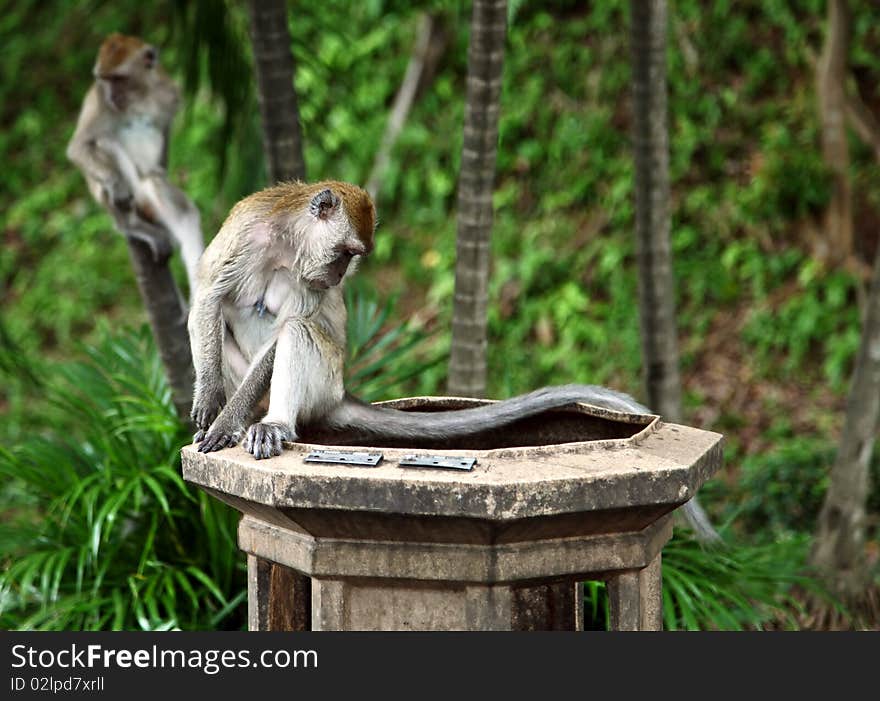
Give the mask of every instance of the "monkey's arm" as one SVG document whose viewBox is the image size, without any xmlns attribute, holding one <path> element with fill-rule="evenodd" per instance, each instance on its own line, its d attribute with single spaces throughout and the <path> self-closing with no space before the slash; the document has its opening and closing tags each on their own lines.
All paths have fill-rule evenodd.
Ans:
<svg viewBox="0 0 880 701">
<path fill-rule="evenodd" d="M 102 191 L 107 204 L 123 211 L 132 208 L 133 192 L 129 183 L 119 169 L 114 154 L 109 152 L 99 144 L 99 140 L 87 131 L 82 132 L 78 130 L 69 144 L 66 151 L 67 158 L 76 165 L 87 179 L 96 198 Z M 95 185 L 99 191 L 95 192 Z"/>
<path fill-rule="evenodd" d="M 191 418 L 197 430 L 196 441 L 202 440 L 206 431 L 219 413 L 225 401 L 225 394 L 222 376 L 222 360 L 224 329 L 222 313 L 222 288 L 213 280 L 208 280 L 194 297 L 193 304 L 188 321 L 188 328 L 195 372 L 195 387 Z"/>
<path fill-rule="evenodd" d="M 198 209 L 184 193 L 169 182 L 162 172 L 154 172 L 141 179 L 135 191 L 135 209 L 140 219 L 153 221 L 161 224 L 177 244 L 186 270 L 191 297 L 196 287 L 198 261 L 204 251 L 204 241 Z"/>
<path fill-rule="evenodd" d="M 199 452 L 210 452 L 237 445 L 240 441 L 258 403 L 266 395 L 270 387 L 275 356 L 276 341 L 273 341 L 269 347 L 251 364 L 245 377 L 233 396 L 214 421 L 202 439 L 198 448 Z"/>
</svg>

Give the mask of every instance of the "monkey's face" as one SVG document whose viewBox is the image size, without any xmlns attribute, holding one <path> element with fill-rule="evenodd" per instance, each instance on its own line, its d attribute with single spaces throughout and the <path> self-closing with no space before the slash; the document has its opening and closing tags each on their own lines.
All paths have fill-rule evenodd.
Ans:
<svg viewBox="0 0 880 701">
<path fill-rule="evenodd" d="M 334 190 L 328 188 L 322 190 L 313 197 L 309 205 L 309 214 L 314 220 L 309 232 L 311 259 L 304 267 L 304 280 L 309 287 L 318 290 L 327 289 L 341 283 L 347 272 L 355 270 L 358 258 L 369 253 L 372 241 L 370 236 L 369 246 L 362 240 L 357 213 L 353 217 L 349 211 L 352 204 L 344 191 L 338 196 Z"/>
<path fill-rule="evenodd" d="M 117 111 L 124 111 L 135 98 L 145 91 L 158 65 L 158 50 L 153 46 L 144 42 L 136 37 L 124 36 L 120 34 L 112 34 L 106 38 L 101 47 L 93 71 L 106 103 Z"/>
<path fill-rule="evenodd" d="M 329 261 L 322 269 L 317 276 L 308 281 L 310 285 L 313 289 L 326 289 L 338 285 L 343 279 L 350 268 L 353 271 L 356 266 L 352 267 L 352 263 L 358 256 L 363 255 L 363 251 L 351 248 L 343 248 L 340 250 L 336 251 L 336 256 Z"/>
</svg>

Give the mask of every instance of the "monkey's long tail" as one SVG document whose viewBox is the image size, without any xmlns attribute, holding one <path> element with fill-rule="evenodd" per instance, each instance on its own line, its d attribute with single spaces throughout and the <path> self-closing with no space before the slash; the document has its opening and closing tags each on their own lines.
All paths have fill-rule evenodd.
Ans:
<svg viewBox="0 0 880 701">
<path fill-rule="evenodd" d="M 552 409 L 580 402 L 620 412 L 639 414 L 651 414 L 649 410 L 627 395 L 603 387 L 590 385 L 564 385 L 544 388 L 503 401 L 466 409 L 434 412 L 413 412 L 371 405 L 349 397 L 328 417 L 331 425 L 341 428 L 350 427 L 375 435 L 402 440 L 413 438 L 443 440 L 468 436 Z"/>
<path fill-rule="evenodd" d="M 650 410 L 628 395 L 600 386 L 571 384 L 544 388 L 506 400 L 472 408 L 435 412 L 413 412 L 372 405 L 348 396 L 328 418 L 328 424 L 341 429 L 352 428 L 378 436 L 395 439 L 415 439 L 452 440 L 508 424 L 520 419 L 575 403 L 584 403 L 615 411 L 636 414 L 652 414 Z M 721 538 L 697 500 L 693 498 L 682 506 L 683 517 L 702 543 L 721 543 Z"/>
</svg>

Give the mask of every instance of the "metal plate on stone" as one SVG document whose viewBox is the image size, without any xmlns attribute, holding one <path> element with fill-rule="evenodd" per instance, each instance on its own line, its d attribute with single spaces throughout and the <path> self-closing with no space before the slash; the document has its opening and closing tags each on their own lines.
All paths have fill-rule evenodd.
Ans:
<svg viewBox="0 0 880 701">
<path fill-rule="evenodd" d="M 472 470 L 476 462 L 476 458 L 471 457 L 453 456 L 421 455 L 413 455 L 405 455 L 400 461 L 400 466 L 451 469 L 467 471 Z"/>
<path fill-rule="evenodd" d="M 383 458 L 383 453 L 377 453 L 356 452 L 348 451 L 336 451 L 316 450 L 309 453 L 304 459 L 305 462 L 312 462 L 338 464 L 348 464 L 362 466 L 376 466 Z"/>
</svg>

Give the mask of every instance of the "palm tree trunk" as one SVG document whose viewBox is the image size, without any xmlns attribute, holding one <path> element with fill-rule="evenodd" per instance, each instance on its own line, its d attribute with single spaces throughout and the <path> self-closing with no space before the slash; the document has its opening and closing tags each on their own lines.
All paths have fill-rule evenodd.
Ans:
<svg viewBox="0 0 880 701">
<path fill-rule="evenodd" d="M 249 0 L 248 5 L 250 17 L 251 40 L 259 89 L 258 94 L 264 133 L 264 146 L 271 182 L 304 178 L 306 173 L 297 98 L 294 88 L 294 62 L 291 50 L 291 39 L 287 22 L 287 8 L 285 0 Z"/>
<path fill-rule="evenodd" d="M 302 136 L 297 99 L 294 86 L 294 66 L 285 0 L 248 0 L 252 46 L 258 83 L 258 98 L 262 117 L 264 149 L 271 181 L 304 180 L 306 175 Z M 265 629 L 306 630 L 311 629 L 311 578 L 277 563 L 266 563 L 261 575 L 269 588 Z"/>
<path fill-rule="evenodd" d="M 667 115 L 666 47 L 667 41 L 667 0 L 631 0 L 631 50 L 632 54 L 636 209 L 635 220 L 638 266 L 639 307 L 645 390 L 649 406 L 669 422 L 682 421 L 681 386 L 676 321 L 675 294 L 670 231 L 669 145 Z M 707 543 L 720 542 L 720 538 L 697 499 L 693 498 L 682 509 L 681 514 L 699 540 Z"/>
<path fill-rule="evenodd" d="M 486 333 L 491 230 L 493 217 L 492 198 L 494 183 L 502 75 L 507 21 L 507 0 L 474 0 L 471 24 L 471 36 L 468 55 L 467 87 L 463 145 L 458 192 L 458 222 L 455 288 L 452 328 L 452 341 L 448 389 L 451 394 L 479 397 L 486 392 Z"/>
<path fill-rule="evenodd" d="M 631 0 L 633 80 L 637 258 L 639 267 L 639 302 L 643 359 L 646 391 L 649 406 L 670 421 L 681 421 L 681 381 L 679 373 L 674 284 L 670 237 L 670 217 L 669 152 L 667 118 L 666 53 L 667 15 L 666 0 Z"/>
</svg>

